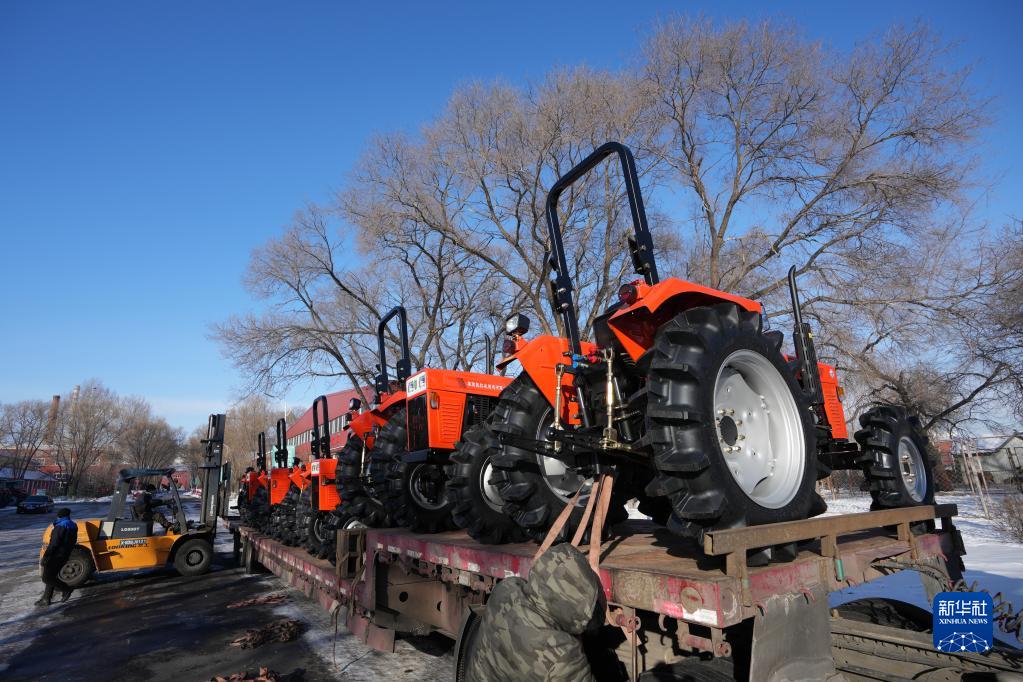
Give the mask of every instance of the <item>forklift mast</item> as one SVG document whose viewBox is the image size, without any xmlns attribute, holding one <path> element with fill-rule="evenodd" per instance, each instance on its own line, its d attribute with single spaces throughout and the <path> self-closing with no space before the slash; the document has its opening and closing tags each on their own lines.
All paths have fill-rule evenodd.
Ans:
<svg viewBox="0 0 1023 682">
<path fill-rule="evenodd" d="M 201 467 L 202 487 L 202 508 L 200 514 L 200 526 L 215 529 L 216 519 L 218 515 L 220 479 L 222 472 L 221 468 L 226 418 L 225 414 L 212 414 L 209 419 L 207 437 L 201 441 L 205 446 L 205 454 L 203 463 Z"/>
</svg>

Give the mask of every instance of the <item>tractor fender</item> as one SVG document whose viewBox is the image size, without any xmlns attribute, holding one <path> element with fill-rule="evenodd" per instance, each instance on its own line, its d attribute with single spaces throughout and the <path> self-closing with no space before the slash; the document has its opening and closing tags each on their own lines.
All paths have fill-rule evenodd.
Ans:
<svg viewBox="0 0 1023 682">
<path fill-rule="evenodd" d="M 685 310 L 725 302 L 733 303 L 750 312 L 762 313 L 762 304 L 746 298 L 676 278 L 667 278 L 654 285 L 647 285 L 641 280 L 626 285 L 635 288 L 635 300 L 618 309 L 608 320 L 608 324 L 624 349 L 634 361 L 653 345 L 655 334 L 659 328 Z"/>
<path fill-rule="evenodd" d="M 517 342 L 515 352 L 502 358 L 496 365 L 500 370 L 515 360 L 519 362 L 523 372 L 527 374 L 550 404 L 554 406 L 557 389 L 556 365 L 561 364 L 570 365 L 568 338 L 544 335 L 525 341 L 521 340 Z M 578 423 L 577 407 L 573 387 L 574 376 L 566 371 L 562 379 L 561 420 L 567 423 Z M 581 349 L 584 355 L 594 354 L 598 346 L 589 342 L 582 342 Z"/>
</svg>

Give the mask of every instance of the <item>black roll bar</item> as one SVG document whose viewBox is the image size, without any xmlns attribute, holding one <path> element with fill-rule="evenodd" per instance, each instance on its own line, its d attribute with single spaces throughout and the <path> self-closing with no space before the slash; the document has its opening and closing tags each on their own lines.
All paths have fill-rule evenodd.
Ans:
<svg viewBox="0 0 1023 682">
<path fill-rule="evenodd" d="M 634 158 L 630 149 L 619 142 L 610 141 L 599 147 L 554 183 L 547 196 L 546 203 L 546 216 L 552 250 L 550 262 L 555 275 L 551 282 L 553 308 L 555 313 L 562 316 L 572 352 L 580 355 L 581 347 L 577 313 L 573 299 L 573 283 L 568 271 L 565 249 L 557 209 L 559 198 L 564 191 L 609 156 L 617 155 L 620 160 L 632 218 L 635 236 L 629 238 L 630 250 L 635 272 L 643 276 L 647 284 L 656 284 L 659 280 L 654 254 L 652 237 L 649 230 Z"/>
<path fill-rule="evenodd" d="M 327 399 L 324 394 L 315 399 L 312 407 L 313 417 L 313 430 L 311 442 L 311 459 L 325 459 L 330 458 L 330 429 Z"/>
<path fill-rule="evenodd" d="M 400 305 L 394 307 L 380 319 L 377 330 L 378 343 L 379 371 L 375 381 L 375 386 L 378 403 L 381 396 L 389 391 L 389 383 L 384 334 L 388 322 L 397 316 L 399 320 L 399 333 L 401 356 L 397 361 L 395 368 L 397 381 L 403 381 L 411 375 L 411 364 L 406 311 L 404 307 Z"/>
<path fill-rule="evenodd" d="M 274 459 L 278 469 L 287 467 L 287 458 L 288 450 L 287 450 L 286 435 L 287 427 L 285 418 L 280 418 L 276 424 L 276 445 L 274 455 Z"/>
</svg>

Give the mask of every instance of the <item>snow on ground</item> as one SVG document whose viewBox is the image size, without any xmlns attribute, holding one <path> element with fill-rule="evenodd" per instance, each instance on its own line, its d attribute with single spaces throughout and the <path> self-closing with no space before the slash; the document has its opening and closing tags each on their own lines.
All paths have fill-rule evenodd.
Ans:
<svg viewBox="0 0 1023 682">
<path fill-rule="evenodd" d="M 113 499 L 108 494 L 107 496 L 95 497 L 55 497 L 54 500 L 55 504 L 78 503 L 108 503 Z"/>
<path fill-rule="evenodd" d="M 1004 599 L 1011 603 L 1016 611 L 1023 608 L 1023 544 L 1012 541 L 984 516 L 980 500 L 973 495 L 950 494 L 938 494 L 935 502 L 957 504 L 959 515 L 952 520 L 961 533 L 966 550 L 963 560 L 966 568 L 964 578 L 968 584 L 977 583 L 977 587 L 994 595 L 1000 591 Z M 915 571 L 904 571 L 863 585 L 832 593 L 830 601 L 833 606 L 864 597 L 887 597 L 909 602 L 926 609 L 931 610 L 921 583 Z M 833 499 L 825 495 L 829 508 L 825 516 L 869 511 L 870 497 L 865 493 L 861 496 L 840 497 Z M 990 510 L 993 516 L 998 502 L 998 494 L 991 494 Z"/>
</svg>

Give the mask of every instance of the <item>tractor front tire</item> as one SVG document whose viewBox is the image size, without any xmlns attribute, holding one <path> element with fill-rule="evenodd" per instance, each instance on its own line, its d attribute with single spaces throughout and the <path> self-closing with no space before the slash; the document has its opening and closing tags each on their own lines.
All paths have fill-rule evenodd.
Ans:
<svg viewBox="0 0 1023 682">
<path fill-rule="evenodd" d="M 83 547 L 77 545 L 71 552 L 68 559 L 59 570 L 58 577 L 70 587 L 75 588 L 82 586 L 89 580 L 95 571 L 95 565 L 91 553 Z"/>
<path fill-rule="evenodd" d="M 388 521 L 383 505 L 369 494 L 363 472 L 364 443 L 358 436 L 351 436 L 339 454 L 338 479 L 336 485 L 342 504 L 338 512 L 346 518 L 353 517 L 368 527 L 384 527 Z M 371 455 L 367 449 L 365 455 L 368 459 Z"/>
<path fill-rule="evenodd" d="M 818 474 L 815 428 L 809 403 L 780 351 L 780 338 L 763 334 L 761 315 L 728 303 L 690 309 L 676 316 L 657 331 L 652 348 L 641 357 L 638 365 L 648 373 L 644 390 L 646 434 L 657 474 L 646 488 L 647 495 L 667 498 L 671 504 L 668 529 L 702 543 L 704 531 L 804 519 L 823 512 L 827 507 L 814 489 Z M 757 562 L 773 559 L 769 548 L 757 556 Z"/>
<path fill-rule="evenodd" d="M 174 561 L 174 568 L 180 575 L 188 577 L 202 575 L 209 571 L 213 556 L 213 545 L 205 539 L 196 538 L 185 541 L 176 551 Z"/>
<path fill-rule="evenodd" d="M 451 456 L 451 463 L 446 468 L 448 477 L 447 492 L 451 504 L 452 518 L 456 526 L 465 529 L 472 538 L 484 544 L 501 544 L 526 541 L 526 534 L 514 520 L 503 511 L 504 503 L 491 479 L 493 472 L 491 461 L 492 454 L 499 446 L 497 439 L 485 424 L 477 424 L 466 431 Z"/>
<path fill-rule="evenodd" d="M 452 504 L 446 495 L 447 477 L 441 465 L 427 462 L 408 463 L 399 458 L 392 462 L 386 506 L 396 524 L 418 533 L 436 533 L 453 529 L 455 525 L 451 517 Z"/>
<path fill-rule="evenodd" d="M 570 540 L 581 521 L 592 483 L 558 461 L 498 440 L 490 459 L 494 469 L 490 479 L 496 487 L 504 503 L 504 511 L 533 539 L 542 541 L 557 518 L 580 486 L 584 487 L 567 522 L 558 535 L 557 542 Z M 489 422 L 489 427 L 497 440 L 502 433 L 520 437 L 541 440 L 553 418 L 553 408 L 526 373 L 522 373 L 502 391 Z M 605 529 L 624 520 L 628 517 L 623 505 L 628 499 L 621 486 L 615 485 L 606 518 Z M 583 541 L 589 541 L 587 532 Z"/>
<path fill-rule="evenodd" d="M 890 405 L 876 405 L 860 416 L 861 429 L 854 436 L 862 451 L 858 461 L 862 467 L 872 499 L 871 510 L 934 504 L 934 483 L 932 466 L 928 454 L 928 440 L 920 426 L 919 419 L 904 408 Z"/>
</svg>

